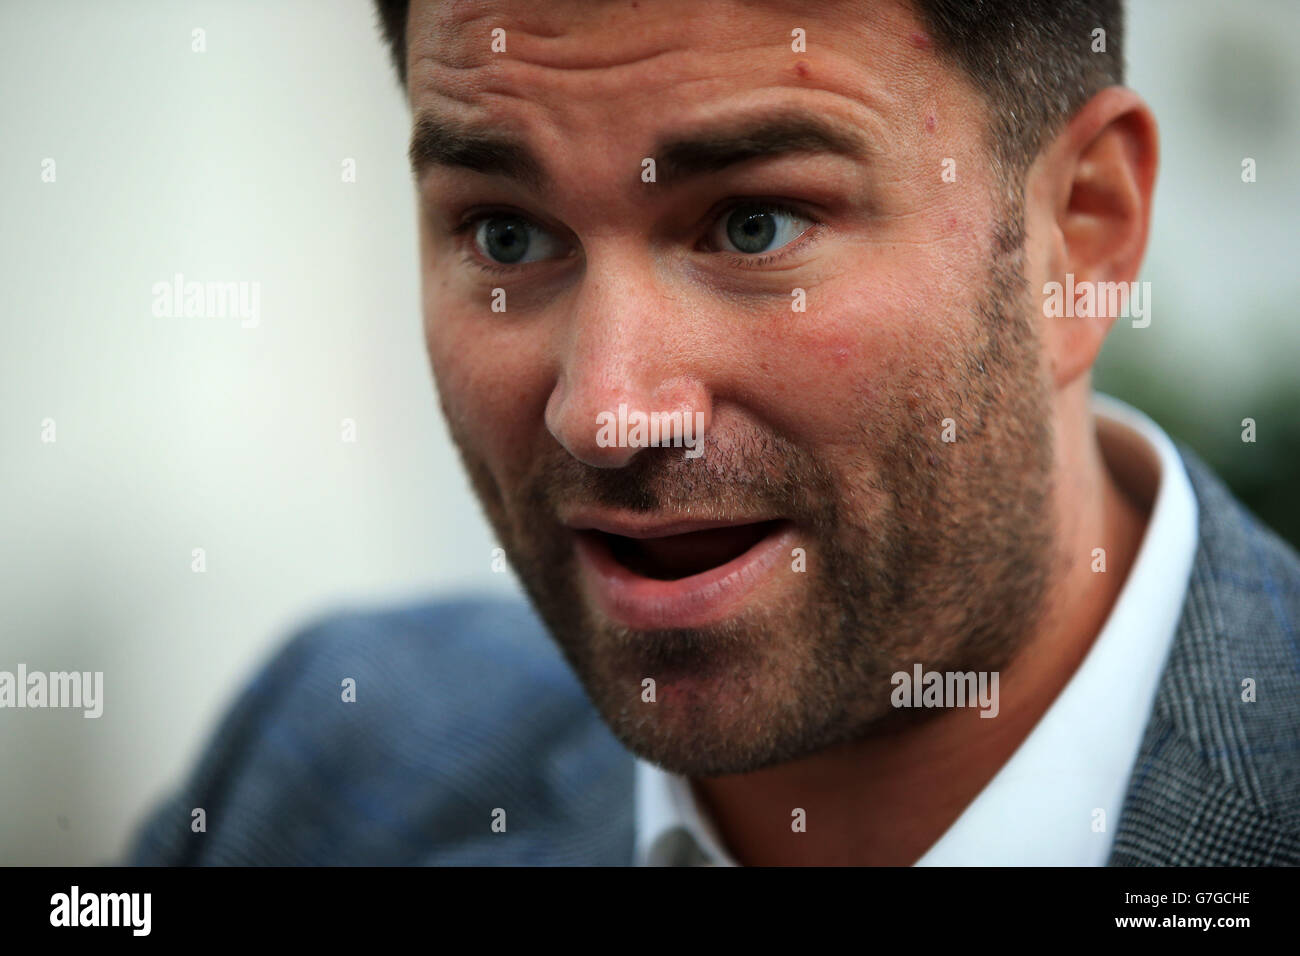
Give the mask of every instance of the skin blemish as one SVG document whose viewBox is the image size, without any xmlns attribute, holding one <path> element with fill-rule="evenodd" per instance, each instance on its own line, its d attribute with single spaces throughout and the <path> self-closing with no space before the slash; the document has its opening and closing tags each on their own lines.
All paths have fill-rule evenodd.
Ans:
<svg viewBox="0 0 1300 956">
<path fill-rule="evenodd" d="M 926 116 L 925 123 L 925 127 L 928 132 L 934 132 L 936 127 L 936 121 L 934 115 L 932 114 Z"/>
<path fill-rule="evenodd" d="M 810 68 L 807 61 L 801 60 L 796 62 L 794 68 L 795 74 L 802 78 L 807 78 L 810 74 Z"/>
<path fill-rule="evenodd" d="M 912 32 L 909 36 L 909 42 L 915 47 L 919 49 L 929 49 L 932 44 L 931 38 L 927 34 L 919 32 Z"/>
</svg>

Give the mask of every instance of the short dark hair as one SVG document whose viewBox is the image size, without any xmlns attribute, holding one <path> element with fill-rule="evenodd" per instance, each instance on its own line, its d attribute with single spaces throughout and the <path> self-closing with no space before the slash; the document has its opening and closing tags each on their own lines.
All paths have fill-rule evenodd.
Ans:
<svg viewBox="0 0 1300 956">
<path fill-rule="evenodd" d="M 991 118 L 987 134 L 992 156 L 1005 167 L 998 173 L 1003 183 L 1019 185 L 1021 176 L 1045 145 L 1083 104 L 1104 87 L 1123 83 L 1123 0 L 911 0 L 912 6 L 931 35 L 937 52 L 962 70 L 989 104 Z M 410 0 L 374 0 L 400 81 L 406 85 L 406 26 Z"/>
</svg>

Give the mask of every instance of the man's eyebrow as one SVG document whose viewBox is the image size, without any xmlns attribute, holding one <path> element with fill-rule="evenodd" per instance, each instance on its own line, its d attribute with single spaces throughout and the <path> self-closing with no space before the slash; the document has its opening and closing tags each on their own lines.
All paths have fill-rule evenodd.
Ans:
<svg viewBox="0 0 1300 956">
<path fill-rule="evenodd" d="M 536 190 L 546 184 L 547 178 L 541 165 L 523 142 L 508 134 L 451 120 L 424 115 L 417 120 L 413 128 L 409 151 L 411 167 L 417 178 L 432 166 L 458 167 L 490 175 L 496 175 L 514 179 Z"/>
<path fill-rule="evenodd" d="M 855 158 L 866 158 L 877 151 L 877 147 L 856 129 L 821 117 L 800 112 L 782 111 L 731 122 L 727 127 L 690 136 L 680 136 L 661 141 L 656 150 L 657 164 L 664 180 L 668 182 L 718 171 L 728 166 L 754 158 L 800 152 L 828 152 Z"/>
<path fill-rule="evenodd" d="M 664 137 L 656 148 L 655 158 L 663 179 L 670 182 L 714 172 L 749 159 L 801 152 L 828 152 L 862 159 L 877 150 L 857 129 L 816 116 L 789 110 L 732 121 L 723 127 L 693 134 Z M 510 178 L 538 191 L 549 182 L 544 168 L 524 142 L 508 133 L 424 114 L 414 124 L 409 150 L 410 165 L 417 178 L 432 166 L 454 167 Z"/>
</svg>

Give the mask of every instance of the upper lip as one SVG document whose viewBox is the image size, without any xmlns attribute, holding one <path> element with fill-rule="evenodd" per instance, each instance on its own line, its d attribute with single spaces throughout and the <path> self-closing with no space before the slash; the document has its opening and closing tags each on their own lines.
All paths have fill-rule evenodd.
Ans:
<svg viewBox="0 0 1300 956">
<path fill-rule="evenodd" d="M 725 519 L 701 519 L 676 516 L 658 516 L 584 510 L 577 510 L 565 517 L 561 522 L 572 531 L 597 531 L 629 538 L 646 539 L 672 536 L 698 531 L 729 527 L 738 527 L 776 520 L 776 516 L 763 515 Z"/>
</svg>

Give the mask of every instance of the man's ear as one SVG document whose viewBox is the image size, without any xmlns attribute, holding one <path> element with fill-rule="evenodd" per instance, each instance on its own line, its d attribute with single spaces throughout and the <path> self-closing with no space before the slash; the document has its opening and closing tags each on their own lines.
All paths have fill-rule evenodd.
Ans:
<svg viewBox="0 0 1300 956">
<path fill-rule="evenodd" d="M 1107 313 L 1105 293 L 1093 298 L 1098 316 L 1080 318 L 1068 297 L 1070 273 L 1077 291 L 1082 283 L 1123 283 L 1125 303 L 1130 282 L 1135 281 L 1143 258 L 1149 227 L 1158 157 L 1158 136 L 1154 117 L 1144 101 L 1130 89 L 1116 86 L 1100 91 L 1079 110 L 1033 165 L 1026 183 L 1026 211 L 1029 235 L 1047 235 L 1047 249 L 1038 249 L 1039 268 L 1032 269 L 1042 283 L 1061 282 L 1064 315 L 1044 315 L 1044 337 L 1056 385 L 1063 388 L 1090 369 L 1116 316 Z M 1041 285 L 1033 290 L 1040 306 L 1049 298 Z"/>
</svg>

